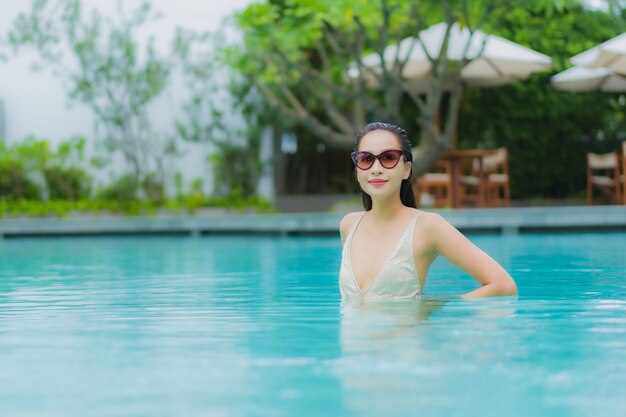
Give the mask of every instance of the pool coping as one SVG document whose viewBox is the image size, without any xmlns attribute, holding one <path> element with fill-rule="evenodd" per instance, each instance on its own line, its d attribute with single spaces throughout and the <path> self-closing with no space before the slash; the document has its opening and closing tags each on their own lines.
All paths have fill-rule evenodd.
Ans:
<svg viewBox="0 0 626 417">
<path fill-rule="evenodd" d="M 322 235 L 337 235 L 339 223 L 345 212 L 324 213 L 246 214 L 217 212 L 192 215 L 161 215 L 138 217 L 114 216 L 79 216 L 64 218 L 10 218 L 0 219 L 0 238 L 61 236 L 180 235 L 198 236 L 216 234 Z M 438 213 L 463 232 L 476 233 L 498 233 L 507 234 L 564 231 L 626 231 L 626 206 L 562 206 L 558 207 L 532 207 L 437 210 L 426 210 Z"/>
</svg>

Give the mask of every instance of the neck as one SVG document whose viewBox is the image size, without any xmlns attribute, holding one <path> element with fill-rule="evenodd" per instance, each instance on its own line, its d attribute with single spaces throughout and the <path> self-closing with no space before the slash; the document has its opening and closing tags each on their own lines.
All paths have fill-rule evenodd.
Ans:
<svg viewBox="0 0 626 417">
<path fill-rule="evenodd" d="M 405 208 L 401 201 L 399 196 L 396 196 L 393 198 L 382 200 L 372 200 L 372 208 L 370 211 L 370 216 L 378 221 L 387 221 L 392 219 L 399 215 Z"/>
</svg>

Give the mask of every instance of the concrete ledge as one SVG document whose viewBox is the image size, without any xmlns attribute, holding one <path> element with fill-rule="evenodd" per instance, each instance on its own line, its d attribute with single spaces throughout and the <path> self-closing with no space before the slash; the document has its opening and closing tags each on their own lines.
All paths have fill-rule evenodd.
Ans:
<svg viewBox="0 0 626 417">
<path fill-rule="evenodd" d="M 333 235 L 338 234 L 338 225 L 344 213 L 298 213 L 296 214 L 224 214 L 188 216 L 122 217 L 113 216 L 109 217 L 37 218 L 0 219 L 0 237 L 63 236 L 102 235 L 185 235 L 198 236 L 208 234 L 247 234 L 308 235 L 322 234 Z M 586 207 L 576 206 L 574 207 L 548 207 L 446 210 L 436 211 L 463 232 L 504 233 L 581 230 L 626 230 L 626 206 L 598 206 Z"/>
<path fill-rule="evenodd" d="M 503 233 L 567 230 L 626 230 L 626 206 L 569 206 L 565 207 L 534 207 L 487 209 L 470 209 L 443 211 L 439 213 L 459 229 L 469 231 L 486 231 L 490 229 Z"/>
<path fill-rule="evenodd" d="M 359 207 L 361 200 L 361 194 L 331 194 L 321 195 L 318 194 L 314 195 L 281 195 L 276 197 L 275 206 L 280 212 L 289 213 L 296 213 L 327 212 L 332 211 L 335 206 L 349 202 Z"/>
<path fill-rule="evenodd" d="M 341 218 L 341 214 L 222 214 L 203 216 L 166 216 L 162 215 L 153 217 L 121 217 L 39 218 L 0 219 L 0 235 L 6 238 L 15 237 L 42 236 L 112 235 L 150 235 L 154 234 L 173 235 L 191 235 L 195 236 L 218 233 L 223 234 L 302 234 L 336 233 Z"/>
</svg>

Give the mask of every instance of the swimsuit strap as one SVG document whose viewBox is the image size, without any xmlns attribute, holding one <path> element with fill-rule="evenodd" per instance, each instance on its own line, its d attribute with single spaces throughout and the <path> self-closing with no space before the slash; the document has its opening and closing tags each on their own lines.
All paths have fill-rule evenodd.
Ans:
<svg viewBox="0 0 626 417">
<path fill-rule="evenodd" d="M 413 236 L 416 223 L 417 223 L 417 221 L 422 214 L 423 212 L 418 210 L 417 214 L 415 216 L 411 222 L 409 226 L 411 230 L 411 236 Z"/>
<path fill-rule="evenodd" d="M 363 212 L 351 230 L 347 238 L 346 239 L 346 246 L 349 247 L 348 243 L 351 241 L 354 234 L 358 226 L 366 213 L 367 212 Z"/>
<path fill-rule="evenodd" d="M 351 230 L 347 238 L 346 239 L 346 243 L 350 242 L 358 226 L 364 217 L 366 213 L 367 212 L 363 212 Z M 423 212 L 418 210 L 417 214 L 414 217 L 409 224 L 408 227 L 411 231 L 410 234 L 411 238 L 414 234 L 414 229 L 417 221 Z M 348 246 L 349 248 L 349 245 L 345 245 Z"/>
</svg>

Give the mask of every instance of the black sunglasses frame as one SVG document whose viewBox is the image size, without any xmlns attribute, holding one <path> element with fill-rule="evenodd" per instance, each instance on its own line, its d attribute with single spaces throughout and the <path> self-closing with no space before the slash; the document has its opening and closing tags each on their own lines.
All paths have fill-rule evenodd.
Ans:
<svg viewBox="0 0 626 417">
<path fill-rule="evenodd" d="M 377 158 L 380 163 L 385 169 L 392 169 L 396 167 L 400 161 L 401 158 L 404 154 L 402 150 L 394 149 L 389 149 L 384 151 L 377 155 L 375 155 L 369 152 L 361 151 L 356 151 L 351 153 L 351 158 L 356 167 L 362 170 L 367 170 L 371 168 L 374 164 Z M 361 167 L 357 162 L 357 158 L 361 155 L 368 155 L 372 157 L 372 163 L 366 167 Z M 390 153 L 394 154 L 398 156 L 398 158 L 392 166 L 387 166 L 381 157 L 384 155 Z"/>
</svg>

